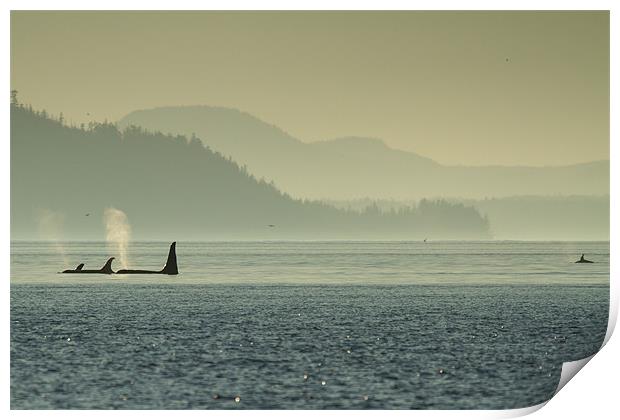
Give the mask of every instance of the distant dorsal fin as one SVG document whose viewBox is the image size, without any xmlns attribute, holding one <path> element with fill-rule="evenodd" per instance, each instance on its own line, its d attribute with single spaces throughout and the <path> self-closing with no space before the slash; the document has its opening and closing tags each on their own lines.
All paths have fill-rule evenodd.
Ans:
<svg viewBox="0 0 620 420">
<path fill-rule="evenodd" d="M 84 266 L 84 263 L 80 263 L 75 269 L 75 271 L 81 271 Z"/>
</svg>

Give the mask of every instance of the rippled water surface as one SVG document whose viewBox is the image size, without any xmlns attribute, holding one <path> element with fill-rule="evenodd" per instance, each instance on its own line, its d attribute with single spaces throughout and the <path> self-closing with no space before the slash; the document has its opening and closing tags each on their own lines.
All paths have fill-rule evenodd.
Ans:
<svg viewBox="0 0 620 420">
<path fill-rule="evenodd" d="M 605 336 L 609 301 L 609 243 L 444 242 L 440 243 L 377 242 L 241 243 L 178 243 L 179 276 L 64 275 L 55 273 L 84 261 L 86 268 L 99 268 L 113 251 L 101 243 L 73 243 L 61 244 L 13 242 L 11 260 L 11 408 L 291 409 L 295 408 L 382 409 L 449 408 L 520 408 L 547 400 L 557 388 L 562 362 L 583 358 L 596 352 Z M 130 268 L 162 268 L 169 243 L 136 243 L 129 246 Z M 583 253 L 597 264 L 572 264 Z"/>
</svg>

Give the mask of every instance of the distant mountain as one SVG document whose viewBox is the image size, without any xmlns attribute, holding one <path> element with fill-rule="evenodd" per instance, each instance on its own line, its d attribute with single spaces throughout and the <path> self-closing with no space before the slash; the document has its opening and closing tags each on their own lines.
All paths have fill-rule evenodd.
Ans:
<svg viewBox="0 0 620 420">
<path fill-rule="evenodd" d="M 102 213 L 106 207 L 114 207 L 126 213 L 135 239 L 187 240 L 240 239 L 416 239 L 426 236 L 437 238 L 489 238 L 488 221 L 471 207 L 440 201 L 425 201 L 397 212 L 381 212 L 374 206 L 361 213 L 341 210 L 326 204 L 305 200 L 294 200 L 268 183 L 257 180 L 234 162 L 209 149 L 197 137 L 169 136 L 158 133 L 146 133 L 142 129 L 131 127 L 121 131 L 111 124 L 93 124 L 86 129 L 69 127 L 47 117 L 44 112 L 36 112 L 21 106 L 11 105 L 11 239 L 40 239 L 40 229 L 47 231 L 45 239 L 104 239 Z"/>
<path fill-rule="evenodd" d="M 500 240 L 610 240 L 610 195 L 604 196 L 519 196 L 473 200 L 459 200 L 459 202 L 475 208 L 482 214 L 488 217 L 493 238 Z M 334 200 L 327 203 L 346 210 L 361 211 L 370 206 L 376 206 L 383 211 L 395 211 L 410 206 L 411 202 L 391 200 L 356 199 L 358 200 Z"/>
<path fill-rule="evenodd" d="M 301 198 L 342 200 L 362 198 L 411 200 L 426 197 L 456 197 L 474 199 L 489 197 L 504 197 L 516 195 L 603 195 L 609 193 L 609 160 L 559 167 L 446 166 L 413 153 L 392 149 L 380 140 L 360 137 L 351 137 L 305 144 L 277 127 L 238 110 L 205 106 L 182 107 L 165 107 L 132 112 L 119 122 L 120 128 L 134 125 L 161 132 L 200 137 L 210 147 L 246 167 L 249 172 L 257 177 L 273 180 L 279 188 L 295 197 Z"/>
<path fill-rule="evenodd" d="M 609 240 L 610 234 L 610 196 L 600 196 L 535 197 L 531 196 L 511 197 L 499 199 L 471 200 L 465 201 L 465 204 L 473 206 L 492 220 L 491 230 L 495 239 L 538 240 Z"/>
</svg>

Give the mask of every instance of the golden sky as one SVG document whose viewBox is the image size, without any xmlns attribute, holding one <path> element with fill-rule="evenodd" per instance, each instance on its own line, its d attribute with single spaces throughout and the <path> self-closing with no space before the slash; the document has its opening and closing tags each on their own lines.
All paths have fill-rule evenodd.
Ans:
<svg viewBox="0 0 620 420">
<path fill-rule="evenodd" d="M 171 105 L 211 105 L 238 108 L 276 125 L 305 142 L 352 135 L 378 137 L 394 148 L 412 151 L 446 164 L 559 165 L 609 158 L 609 12 L 11 12 L 11 85 L 22 101 L 56 114 L 62 111 L 68 121 L 117 120 L 132 110 Z"/>
</svg>

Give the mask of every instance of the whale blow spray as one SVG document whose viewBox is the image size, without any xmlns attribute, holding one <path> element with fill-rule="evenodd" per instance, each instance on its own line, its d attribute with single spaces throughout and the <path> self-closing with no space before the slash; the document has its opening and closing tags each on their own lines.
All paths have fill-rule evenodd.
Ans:
<svg viewBox="0 0 620 420">
<path fill-rule="evenodd" d="M 68 259 L 63 245 L 61 241 L 64 222 L 64 215 L 49 209 L 38 209 L 37 218 L 39 235 L 42 239 L 51 243 L 54 249 L 62 258 L 65 265 L 68 265 Z"/>
<path fill-rule="evenodd" d="M 127 250 L 131 235 L 131 228 L 126 214 L 122 211 L 112 207 L 104 209 L 104 223 L 106 227 L 106 240 L 109 246 L 115 248 L 122 268 L 126 268 L 128 265 L 128 259 Z"/>
</svg>

